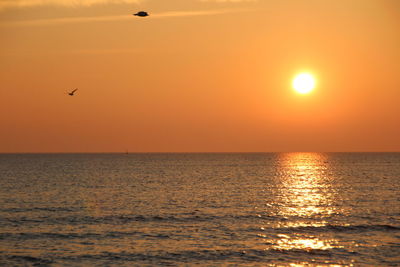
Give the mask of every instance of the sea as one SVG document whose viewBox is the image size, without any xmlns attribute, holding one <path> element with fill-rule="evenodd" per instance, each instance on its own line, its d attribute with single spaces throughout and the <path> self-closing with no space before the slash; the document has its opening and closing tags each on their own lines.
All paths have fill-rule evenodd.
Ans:
<svg viewBox="0 0 400 267">
<path fill-rule="evenodd" d="M 400 266 L 400 153 L 167 153 L 115 154 L 0 154 L 0 266 Z"/>
</svg>

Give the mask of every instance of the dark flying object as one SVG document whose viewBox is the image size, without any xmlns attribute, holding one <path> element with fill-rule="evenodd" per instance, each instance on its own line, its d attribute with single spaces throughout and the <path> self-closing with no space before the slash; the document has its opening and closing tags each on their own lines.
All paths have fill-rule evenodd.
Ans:
<svg viewBox="0 0 400 267">
<path fill-rule="evenodd" d="M 146 12 L 144 11 L 140 11 L 135 14 L 133 14 L 134 16 L 145 17 L 149 16 L 150 15 Z"/>
<path fill-rule="evenodd" d="M 78 89 L 77 88 L 72 91 L 68 93 L 68 95 L 73 96 L 74 94 Z"/>
</svg>

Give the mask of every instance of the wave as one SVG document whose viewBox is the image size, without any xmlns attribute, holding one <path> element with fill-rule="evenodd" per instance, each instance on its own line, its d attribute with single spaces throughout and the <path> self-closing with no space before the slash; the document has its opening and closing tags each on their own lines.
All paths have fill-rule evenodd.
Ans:
<svg viewBox="0 0 400 267">
<path fill-rule="evenodd" d="M 153 265 L 165 265 L 181 263 L 186 264 L 195 264 L 200 262 L 227 263 L 238 264 L 248 262 L 266 262 L 270 263 L 277 262 L 293 262 L 298 260 L 307 261 L 313 258 L 313 264 L 321 264 L 323 265 L 334 264 L 344 260 L 355 253 L 339 248 L 332 248 L 327 250 L 311 249 L 301 249 L 281 250 L 271 249 L 267 250 L 263 249 L 234 250 L 230 249 L 210 250 L 195 250 L 172 251 L 168 252 L 162 251 L 153 251 L 145 253 L 119 253 L 105 252 L 97 254 L 84 254 L 72 256 L 68 256 L 52 257 L 52 259 L 40 258 L 28 256 L 3 256 L 3 260 L 12 261 L 34 263 L 34 265 L 46 266 L 48 264 L 66 263 L 89 262 L 94 261 L 97 265 L 101 262 L 110 262 L 116 264 L 124 262 L 149 263 Z"/>
<path fill-rule="evenodd" d="M 84 233 L 74 232 L 68 233 L 34 232 L 12 233 L 0 233 L 0 240 L 21 240 L 44 239 L 92 239 L 92 240 L 121 238 L 128 237 L 139 240 L 142 239 L 152 240 L 163 239 L 191 239 L 195 236 L 175 232 L 167 233 L 152 233 L 137 231 L 108 231 L 110 232 L 90 233 Z M 304 233 L 311 234 L 327 232 L 362 233 L 374 231 L 387 232 L 393 232 L 400 231 L 400 227 L 389 225 L 357 225 L 349 226 L 327 225 L 325 226 L 316 226 L 318 227 L 310 226 L 295 227 L 267 228 L 249 228 L 242 230 L 237 230 L 235 231 L 254 232 L 267 231 L 271 233 Z M 220 226 L 222 231 L 233 231 Z M 221 235 L 221 239 L 223 239 L 223 235 Z"/>
<path fill-rule="evenodd" d="M 29 224 L 52 225 L 95 225 L 99 224 L 122 225 L 138 222 L 141 223 L 160 222 L 171 223 L 194 223 L 201 222 L 209 223 L 218 221 L 227 224 L 234 222 L 236 223 L 240 221 L 245 222 L 256 223 L 269 222 L 263 225 L 263 231 L 293 232 L 350 232 L 373 231 L 378 231 L 389 232 L 400 231 L 400 226 L 396 225 L 382 224 L 366 224 L 340 225 L 331 224 L 319 226 L 310 225 L 289 227 L 282 226 L 278 227 L 267 225 L 273 225 L 280 222 L 296 222 L 298 218 L 294 219 L 276 216 L 244 215 L 198 215 L 178 214 L 176 215 L 161 216 L 127 215 L 91 216 L 83 216 L 79 215 L 73 216 L 47 217 L 34 217 L 8 218 L 6 217 L 0 218 L 0 226 L 12 224 L 17 225 Z M 248 228 L 246 229 L 234 229 L 247 232 L 257 232 L 262 231 L 260 228 Z"/>
<path fill-rule="evenodd" d="M 41 266 L 46 267 L 44 266 L 49 266 L 54 263 L 54 261 L 50 259 L 43 258 L 24 255 L 9 255 L 7 256 L 0 256 L 0 265 L 3 266 Z"/>
<path fill-rule="evenodd" d="M 127 232 L 123 232 L 111 231 L 104 233 L 50 233 L 46 232 L 42 233 L 37 233 L 33 232 L 27 233 L 0 233 L 0 240 L 19 240 L 44 239 L 48 240 L 49 239 L 90 239 L 94 240 L 105 239 L 121 238 L 126 237 L 134 237 L 137 239 L 166 239 L 171 237 L 167 234 L 157 233 L 151 234 L 137 231 Z"/>
<path fill-rule="evenodd" d="M 287 220 L 287 218 L 271 216 L 247 215 L 201 215 L 183 216 L 179 214 L 178 215 L 162 216 L 154 215 L 156 216 L 132 215 L 118 215 L 100 216 L 96 217 L 92 216 L 84 216 L 78 215 L 74 216 L 46 217 L 45 216 L 41 217 L 5 218 L 6 217 L 0 218 L 0 224 L 3 220 L 8 223 L 19 224 L 29 223 L 52 224 L 67 224 L 71 225 L 80 224 L 125 224 L 131 222 L 159 222 L 163 221 L 168 222 L 209 222 L 217 220 L 233 220 L 237 221 L 244 220 L 253 220 L 262 221 L 266 220 L 275 221 L 273 220 L 283 221 Z"/>
<path fill-rule="evenodd" d="M 305 226 L 293 227 L 289 227 L 277 228 L 280 230 L 286 230 L 292 232 L 307 232 L 311 231 L 324 232 L 328 231 L 335 232 L 354 232 L 377 231 L 382 231 L 387 232 L 396 231 L 400 231 L 400 227 L 391 225 L 381 224 L 383 225 L 336 225 L 314 226 Z"/>
<path fill-rule="evenodd" d="M 32 208 L 6 208 L 0 209 L 0 212 L 10 213 L 14 213 L 33 212 L 43 212 L 41 211 L 50 212 L 73 212 L 81 210 L 78 208 L 74 208 L 70 207 L 71 208 L 63 207 L 50 207 L 42 208 L 38 207 L 34 207 Z"/>
</svg>

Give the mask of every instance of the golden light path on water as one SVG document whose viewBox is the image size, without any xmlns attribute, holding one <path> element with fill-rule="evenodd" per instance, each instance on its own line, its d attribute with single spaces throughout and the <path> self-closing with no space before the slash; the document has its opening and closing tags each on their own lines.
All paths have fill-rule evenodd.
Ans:
<svg viewBox="0 0 400 267">
<path fill-rule="evenodd" d="M 284 216 L 293 216 L 310 217 L 316 215 L 329 215 L 335 212 L 331 204 L 332 192 L 330 189 L 331 185 L 326 174 L 328 168 L 326 159 L 322 154 L 314 153 L 296 153 L 292 154 L 282 154 L 280 170 L 285 174 L 280 188 L 281 202 L 287 204 L 280 209 L 280 214 Z"/>
<path fill-rule="evenodd" d="M 330 176 L 327 174 L 329 167 L 326 155 L 317 153 L 292 153 L 288 154 L 281 154 L 279 161 L 278 173 L 281 180 L 276 201 L 277 207 L 276 214 L 289 220 L 281 222 L 278 226 L 278 229 L 290 229 L 290 232 L 277 235 L 278 239 L 270 240 L 271 244 L 267 249 L 284 250 L 326 250 L 334 248 L 342 248 L 334 238 L 328 235 L 318 236 L 296 231 L 296 228 L 307 227 L 317 229 L 329 224 L 328 217 L 333 214 L 340 212 L 333 204 L 335 193 Z M 304 266 L 300 264 L 294 266 Z"/>
</svg>

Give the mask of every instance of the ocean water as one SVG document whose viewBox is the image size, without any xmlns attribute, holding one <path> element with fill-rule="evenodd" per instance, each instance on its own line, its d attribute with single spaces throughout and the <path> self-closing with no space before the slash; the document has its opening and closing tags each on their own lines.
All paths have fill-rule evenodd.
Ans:
<svg viewBox="0 0 400 267">
<path fill-rule="evenodd" d="M 400 153 L 262 153 L 256 154 L 0 154 L 0 266 L 168 266 L 184 265 L 295 266 L 400 266 Z"/>
</svg>

